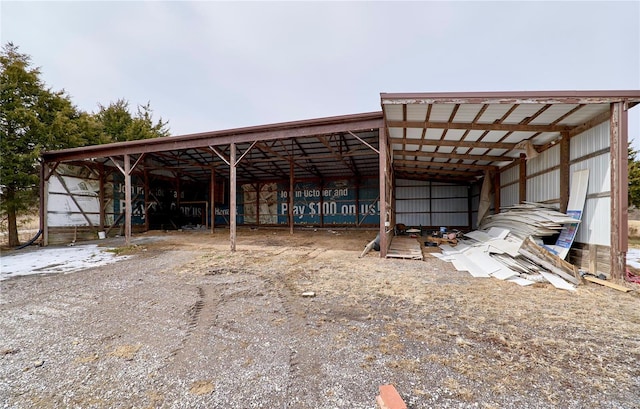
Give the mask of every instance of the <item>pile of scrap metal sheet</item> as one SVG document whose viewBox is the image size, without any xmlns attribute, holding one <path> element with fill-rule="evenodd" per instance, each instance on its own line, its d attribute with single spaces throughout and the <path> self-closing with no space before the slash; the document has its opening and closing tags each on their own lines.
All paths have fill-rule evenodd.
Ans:
<svg viewBox="0 0 640 409">
<path fill-rule="evenodd" d="M 567 223 L 576 223 L 575 219 L 544 206 L 529 203 L 512 207 L 509 211 L 493 216 L 491 223 L 484 224 L 485 229 L 473 231 L 465 234 L 465 239 L 460 241 L 457 246 L 441 245 L 442 254 L 433 253 L 434 256 L 452 263 L 458 271 L 467 271 L 474 277 L 491 277 L 512 282 L 524 286 L 540 282 L 549 282 L 557 288 L 573 291 L 580 282 L 580 276 L 577 268 L 559 257 L 543 246 L 539 237 L 557 233 Z"/>
<path fill-rule="evenodd" d="M 545 237 L 557 234 L 568 224 L 580 223 L 576 219 L 564 213 L 557 211 L 554 207 L 540 203 L 524 202 L 525 203 L 501 209 L 500 213 L 486 216 L 481 222 L 479 226 L 479 230 L 485 230 L 493 227 L 497 227 L 509 230 L 511 234 L 523 239 L 530 236 L 539 237 Z"/>
</svg>

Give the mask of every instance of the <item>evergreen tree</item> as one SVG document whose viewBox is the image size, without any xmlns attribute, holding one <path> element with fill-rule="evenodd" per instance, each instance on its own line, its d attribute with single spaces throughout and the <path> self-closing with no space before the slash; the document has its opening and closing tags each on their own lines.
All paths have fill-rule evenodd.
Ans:
<svg viewBox="0 0 640 409">
<path fill-rule="evenodd" d="M 167 123 L 161 119 L 154 123 L 149 103 L 139 107 L 135 116 L 129 112 L 127 100 L 120 100 L 105 107 L 100 105 L 96 115 L 80 111 L 72 104 L 69 96 L 63 91 L 55 92 L 47 88 L 40 78 L 40 70 L 32 66 L 30 56 L 23 54 L 13 43 L 6 43 L 0 53 L 0 214 L 7 219 L 9 246 L 18 246 L 17 213 L 31 209 L 37 202 L 39 190 L 39 159 L 42 151 L 115 142 L 152 138 L 169 135 Z"/>
<path fill-rule="evenodd" d="M 0 53 L 0 190 L 0 213 L 7 218 L 9 245 L 14 246 L 19 244 L 16 219 L 17 213 L 33 206 L 37 199 L 39 182 L 39 165 L 38 160 L 43 149 L 54 149 L 82 145 L 82 137 L 75 122 L 78 116 L 77 111 L 64 92 L 54 92 L 46 88 L 40 77 L 40 70 L 32 66 L 28 55 L 19 52 L 18 47 L 8 42 Z"/>
</svg>

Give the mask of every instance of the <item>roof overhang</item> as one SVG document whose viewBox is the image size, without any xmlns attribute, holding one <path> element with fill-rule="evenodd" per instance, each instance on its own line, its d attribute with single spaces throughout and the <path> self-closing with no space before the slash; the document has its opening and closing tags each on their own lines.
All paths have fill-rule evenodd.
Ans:
<svg viewBox="0 0 640 409">
<path fill-rule="evenodd" d="M 560 91 L 538 92 L 381 93 L 381 104 L 393 154 L 393 167 L 399 177 L 423 179 L 475 180 L 487 170 L 495 170 L 511 164 L 523 154 L 534 155 L 554 145 L 563 136 L 571 137 L 610 119 L 610 103 L 623 102 L 629 109 L 640 102 L 640 90 L 624 91 Z"/>
</svg>

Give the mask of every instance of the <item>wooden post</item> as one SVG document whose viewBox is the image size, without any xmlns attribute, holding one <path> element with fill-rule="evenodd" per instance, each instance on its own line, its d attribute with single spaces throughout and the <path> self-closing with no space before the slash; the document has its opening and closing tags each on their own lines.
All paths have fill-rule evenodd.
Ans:
<svg viewBox="0 0 640 409">
<path fill-rule="evenodd" d="M 473 226 L 473 204 L 472 193 L 473 189 L 471 184 L 470 184 L 468 185 L 467 186 L 467 193 L 468 191 L 467 197 L 468 219 L 468 229 L 472 230 Z"/>
<path fill-rule="evenodd" d="M 500 213 L 501 201 L 501 174 L 499 170 L 496 170 L 494 174 L 494 179 L 493 183 L 494 191 L 494 214 L 496 214 Z"/>
<path fill-rule="evenodd" d="M 360 218 L 360 188 L 360 180 L 359 177 L 356 181 L 355 192 L 355 204 L 356 208 L 355 219 L 355 227 L 358 227 Z M 321 194 L 322 196 L 322 191 Z"/>
<path fill-rule="evenodd" d="M 566 213 L 569 199 L 570 183 L 570 137 L 568 133 L 564 132 L 560 140 L 560 174 L 559 178 L 560 198 L 560 212 Z"/>
<path fill-rule="evenodd" d="M 320 189 L 321 193 L 320 198 L 320 207 L 319 211 L 320 219 L 320 227 L 324 227 L 324 192 L 325 184 L 323 179 L 321 179 L 320 182 Z"/>
<path fill-rule="evenodd" d="M 386 223 L 390 223 L 390 219 L 387 218 L 387 180 L 388 168 L 387 153 L 388 149 L 387 140 L 387 136 L 384 128 L 379 128 L 379 182 L 380 204 L 380 224 L 379 228 L 380 242 L 380 257 L 386 259 L 388 242 L 386 232 L 389 227 Z"/>
<path fill-rule="evenodd" d="M 294 198 L 294 185 L 295 181 L 294 174 L 294 164 L 292 159 L 290 162 L 290 170 L 289 191 L 289 195 L 288 218 L 289 224 L 290 234 L 293 235 L 294 226 L 294 222 L 293 218 L 294 216 L 293 212 Z"/>
<path fill-rule="evenodd" d="M 106 223 L 105 200 L 105 169 L 103 163 L 98 163 L 99 183 L 99 213 L 100 211 L 99 217 L 100 221 L 99 231 L 104 231 Z"/>
<path fill-rule="evenodd" d="M 145 231 L 149 231 L 150 224 L 149 219 L 148 208 L 149 210 L 149 178 L 148 171 L 145 165 L 144 174 L 144 207 L 143 205 L 144 211 L 145 227 Z"/>
<path fill-rule="evenodd" d="M 48 246 L 48 225 L 47 221 L 48 213 L 48 178 L 49 168 L 46 162 L 42 161 L 40 171 L 40 229 L 44 238 L 42 242 L 43 246 Z"/>
<path fill-rule="evenodd" d="M 215 167 L 212 167 L 211 170 L 210 193 L 211 223 L 211 234 L 213 234 L 215 230 L 215 194 L 216 190 L 215 177 Z"/>
<path fill-rule="evenodd" d="M 521 152 L 519 160 L 519 203 L 522 203 L 527 200 L 527 178 L 526 159 L 526 155 Z"/>
<path fill-rule="evenodd" d="M 616 280 L 621 280 L 625 277 L 626 261 L 626 254 L 628 246 L 628 138 L 627 129 L 628 115 L 623 102 L 611 103 L 610 112 L 610 152 L 611 169 L 610 173 L 611 183 L 611 244 L 610 248 L 611 256 L 611 277 Z"/>
<path fill-rule="evenodd" d="M 230 143 L 230 157 L 229 161 L 230 169 L 230 216 L 230 241 L 231 251 L 234 252 L 236 251 L 236 219 L 237 215 L 236 202 L 236 191 L 237 187 L 236 178 L 236 147 L 235 143 Z"/>
<path fill-rule="evenodd" d="M 124 168 L 125 190 L 125 245 L 131 245 L 132 215 L 131 192 L 132 188 L 131 181 L 131 177 L 130 158 L 129 154 L 124 154 Z"/>
</svg>

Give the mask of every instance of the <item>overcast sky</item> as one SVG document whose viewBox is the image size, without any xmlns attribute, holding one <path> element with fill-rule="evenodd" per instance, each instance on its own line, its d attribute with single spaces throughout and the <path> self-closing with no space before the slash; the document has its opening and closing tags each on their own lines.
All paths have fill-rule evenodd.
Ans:
<svg viewBox="0 0 640 409">
<path fill-rule="evenodd" d="M 183 2 L 14 2 L 0 1 L 2 43 L 13 42 L 41 68 L 43 80 L 54 90 L 65 89 L 79 108 L 89 112 L 123 97 L 134 107 L 149 100 L 157 118 L 168 120 L 173 135 L 380 110 L 379 92 L 511 91 L 552 90 L 640 89 L 640 0 L 621 2 Z M 630 136 L 640 150 L 640 106 L 630 110 Z"/>
</svg>

